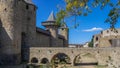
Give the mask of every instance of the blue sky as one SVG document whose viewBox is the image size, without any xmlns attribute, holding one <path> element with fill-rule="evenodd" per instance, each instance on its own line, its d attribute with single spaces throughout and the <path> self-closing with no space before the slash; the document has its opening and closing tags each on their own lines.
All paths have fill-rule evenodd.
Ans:
<svg viewBox="0 0 120 68">
<path fill-rule="evenodd" d="M 70 29 L 69 34 L 69 43 L 72 44 L 82 44 L 86 42 L 89 42 L 94 34 L 98 34 L 102 29 L 104 30 L 109 28 L 110 25 L 108 23 L 104 23 L 104 22 L 107 17 L 108 13 L 110 9 L 107 5 L 102 11 L 98 8 L 94 9 L 93 8 L 93 12 L 87 16 L 85 17 L 86 16 L 81 16 L 76 19 L 78 19 L 77 21 L 79 22 L 79 26 L 75 29 L 71 28 L 72 26 L 73 24 L 74 26 L 74 21 L 73 23 L 68 21 L 67 23 Z M 57 8 L 58 4 L 62 6 L 63 4 L 63 0 L 33 0 L 33 3 L 38 7 L 37 12 L 37 19 L 36 24 L 37 22 L 36 26 L 38 27 L 43 28 L 45 27 L 41 26 L 41 22 L 46 21 L 48 17 L 52 10 L 53 11 L 54 11 L 56 14 L 58 10 Z M 118 28 L 120 23 L 117 23 L 116 27 Z"/>
</svg>

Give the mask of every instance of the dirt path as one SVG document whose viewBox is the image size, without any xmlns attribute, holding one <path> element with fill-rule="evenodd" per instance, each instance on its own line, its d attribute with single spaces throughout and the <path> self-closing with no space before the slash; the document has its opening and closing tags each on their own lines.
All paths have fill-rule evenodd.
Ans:
<svg viewBox="0 0 120 68">
<path fill-rule="evenodd" d="M 94 66 L 80 66 L 80 68 L 97 68 Z"/>
</svg>

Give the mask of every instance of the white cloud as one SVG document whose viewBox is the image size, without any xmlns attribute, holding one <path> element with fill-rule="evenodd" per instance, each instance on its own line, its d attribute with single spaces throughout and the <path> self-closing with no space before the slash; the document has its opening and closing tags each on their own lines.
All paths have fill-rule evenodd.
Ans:
<svg viewBox="0 0 120 68">
<path fill-rule="evenodd" d="M 83 30 L 84 32 L 88 32 L 99 31 L 103 30 L 103 28 L 100 28 L 94 27 L 90 29 Z"/>
</svg>

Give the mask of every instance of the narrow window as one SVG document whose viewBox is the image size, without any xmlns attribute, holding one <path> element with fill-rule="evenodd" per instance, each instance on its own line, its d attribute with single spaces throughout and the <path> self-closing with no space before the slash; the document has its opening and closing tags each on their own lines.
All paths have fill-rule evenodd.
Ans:
<svg viewBox="0 0 120 68">
<path fill-rule="evenodd" d="M 6 7 L 4 10 L 5 11 L 7 11 Z"/>
<path fill-rule="evenodd" d="M 96 37 L 96 41 L 98 41 L 98 37 Z"/>
<path fill-rule="evenodd" d="M 29 9 L 29 7 L 30 6 L 26 5 L 26 9 Z"/>
<path fill-rule="evenodd" d="M 109 30 L 107 30 L 107 33 L 109 33 Z"/>
</svg>

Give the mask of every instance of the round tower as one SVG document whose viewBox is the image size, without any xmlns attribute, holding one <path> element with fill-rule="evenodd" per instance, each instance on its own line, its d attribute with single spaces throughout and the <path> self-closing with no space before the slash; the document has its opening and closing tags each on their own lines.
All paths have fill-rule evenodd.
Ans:
<svg viewBox="0 0 120 68">
<path fill-rule="evenodd" d="M 60 28 L 60 35 L 64 36 L 64 45 L 62 46 L 67 47 L 68 47 L 69 35 L 69 29 L 66 24 L 62 24 L 64 25 Z"/>
<path fill-rule="evenodd" d="M 53 12 L 52 11 L 47 20 L 48 21 L 42 22 L 42 25 L 46 27 L 46 30 L 49 30 L 51 34 L 51 45 L 49 46 L 53 47 L 57 47 L 58 42 L 57 44 L 58 34 L 58 24 L 56 24 L 56 20 Z"/>
<path fill-rule="evenodd" d="M 31 0 L 24 0 L 23 5 L 22 3 L 22 7 L 23 9 L 21 10 L 25 12 L 21 13 L 22 16 L 23 14 L 22 18 L 22 22 L 23 20 L 22 25 L 22 30 L 21 37 L 22 35 L 21 43 L 22 41 L 21 46 L 21 58 L 23 62 L 28 62 L 29 60 L 29 48 L 32 47 L 36 46 L 36 42 L 35 44 L 36 40 L 36 9 L 37 9 L 35 5 L 33 4 Z"/>
<path fill-rule="evenodd" d="M 32 0 L 24 0 L 26 3 L 33 4 Z"/>
<path fill-rule="evenodd" d="M 21 10 L 20 6 L 20 2 L 22 1 L 19 0 L 0 0 L 0 18 L 2 26 L 0 35 L 1 45 L 0 43 L 1 47 L 0 60 L 0 64 L 18 64 L 20 63 L 21 53 L 21 24 L 20 11 L 21 13 L 20 9 Z"/>
</svg>

